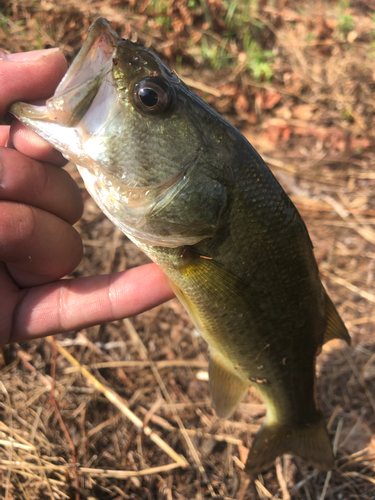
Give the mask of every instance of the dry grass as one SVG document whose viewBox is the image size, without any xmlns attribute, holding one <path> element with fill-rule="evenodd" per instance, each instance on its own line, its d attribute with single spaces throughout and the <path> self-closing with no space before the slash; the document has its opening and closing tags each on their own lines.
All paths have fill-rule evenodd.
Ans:
<svg viewBox="0 0 375 500">
<path fill-rule="evenodd" d="M 318 360 L 318 398 L 327 418 L 337 457 L 335 469 L 326 475 L 306 467 L 300 460 L 285 456 L 266 472 L 250 480 L 242 471 L 251 442 L 265 415 L 265 405 L 252 389 L 229 422 L 217 419 L 208 398 L 206 370 L 208 361 L 206 344 L 196 335 L 183 307 L 175 300 L 137 317 L 62 336 L 4 348 L 0 362 L 0 495 L 8 500 L 45 498 L 68 499 L 192 499 L 215 498 L 244 500 L 261 498 L 357 500 L 375 498 L 375 346 L 373 328 L 375 317 L 375 238 L 374 109 L 375 63 L 371 56 L 372 31 L 375 27 L 366 3 L 357 1 L 345 12 L 353 18 L 354 28 L 345 34 L 338 29 L 340 4 L 290 2 L 280 10 L 266 6 L 256 14 L 274 37 L 275 73 L 271 83 L 255 81 L 243 71 L 240 42 L 232 47 L 238 58 L 234 68 L 217 72 L 195 66 L 189 50 L 187 20 L 182 31 L 162 35 L 160 30 L 151 31 L 154 21 L 133 2 L 66 1 L 60 4 L 23 0 L 9 2 L 2 19 L 5 34 L 0 33 L 0 47 L 14 51 L 59 44 L 70 59 L 80 46 L 92 21 L 101 14 L 123 29 L 123 33 L 174 57 L 180 49 L 184 63 L 180 71 L 212 105 L 235 122 L 264 157 L 303 215 L 309 229 L 324 282 L 353 338 L 350 349 L 336 340 L 325 346 Z M 74 275 L 113 272 L 148 261 L 98 210 L 87 195 L 84 216 L 77 226 L 85 243 L 85 257 Z M 186 2 L 174 2 L 172 15 L 179 20 Z M 214 10 L 221 1 L 201 2 Z M 70 166 L 71 175 L 80 183 L 77 172 Z"/>
</svg>

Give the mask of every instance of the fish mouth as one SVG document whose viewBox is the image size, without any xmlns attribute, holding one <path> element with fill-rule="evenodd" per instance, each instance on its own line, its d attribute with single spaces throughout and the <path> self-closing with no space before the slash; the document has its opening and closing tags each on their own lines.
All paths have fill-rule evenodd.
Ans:
<svg viewBox="0 0 375 500">
<path fill-rule="evenodd" d="M 69 160 L 75 163 L 85 181 L 85 185 L 95 200 L 103 198 L 101 206 L 105 212 L 105 205 L 110 199 L 112 203 L 122 203 L 127 212 L 127 216 L 133 219 L 134 224 L 139 223 L 151 203 L 166 189 L 175 183 L 176 179 L 169 180 L 164 184 L 136 188 L 111 177 L 103 166 L 91 156 L 95 150 L 95 135 L 106 122 L 117 113 L 117 97 L 112 75 L 113 59 L 121 39 L 105 19 L 99 18 L 94 22 L 82 47 L 51 98 L 43 105 L 18 102 L 12 105 L 10 111 L 25 125 L 49 142 Z M 90 137 L 94 137 L 88 152 L 84 144 L 89 141 Z"/>
<path fill-rule="evenodd" d="M 79 88 L 80 85 L 85 84 L 100 73 L 108 61 L 112 59 L 117 44 L 121 39 L 113 29 L 107 20 L 99 17 L 94 23 L 90 29 L 89 34 L 81 49 L 69 69 L 65 76 L 57 88 L 54 97 L 58 96 L 65 93 L 75 87 Z"/>
<path fill-rule="evenodd" d="M 84 44 L 64 77 L 58 86 L 53 97 L 47 100 L 44 106 L 37 106 L 25 103 L 14 103 L 10 110 L 16 117 L 30 128 L 53 144 L 57 148 L 61 150 L 53 135 L 47 132 L 47 127 L 43 127 L 42 123 L 52 123 L 65 127 L 74 127 L 80 122 L 89 109 L 100 88 L 104 77 L 109 74 L 112 67 L 112 59 L 118 43 L 121 39 L 111 27 L 107 20 L 100 18 L 94 23 Z"/>
<path fill-rule="evenodd" d="M 123 61 L 124 77 L 121 90 L 128 91 L 128 87 L 136 76 L 158 72 L 174 81 L 175 78 L 164 65 L 147 50 L 129 41 L 122 40 L 105 19 L 100 18 L 94 23 L 84 44 L 51 98 L 43 106 L 19 102 L 12 105 L 10 111 L 26 126 L 48 141 L 68 159 L 76 165 L 85 183 L 86 188 L 105 214 L 126 234 L 150 244 L 175 247 L 180 246 L 180 237 L 155 235 L 148 229 L 147 214 L 173 199 L 189 180 L 185 167 L 169 178 L 155 184 L 139 186 L 124 171 L 121 177 L 114 174 L 106 160 L 104 152 L 108 141 L 106 132 L 109 127 L 118 125 L 125 108 L 119 98 L 113 75 L 113 67 L 118 57 Z M 184 237 L 184 242 L 195 243 L 203 237 Z"/>
</svg>

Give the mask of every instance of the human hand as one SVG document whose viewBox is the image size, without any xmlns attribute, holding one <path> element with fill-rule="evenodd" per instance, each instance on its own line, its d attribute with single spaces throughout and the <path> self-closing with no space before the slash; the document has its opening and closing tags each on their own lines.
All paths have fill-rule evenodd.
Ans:
<svg viewBox="0 0 375 500">
<path fill-rule="evenodd" d="M 74 270 L 82 258 L 82 242 L 78 232 L 71 226 L 82 216 L 83 204 L 78 187 L 68 173 L 60 168 L 66 163 L 63 157 L 45 141 L 14 120 L 11 127 L 0 125 L 0 346 L 10 342 L 24 341 L 51 334 L 78 329 L 134 315 L 151 308 L 173 297 L 172 292 L 162 271 L 153 263 L 116 274 L 72 279 L 59 279 Z M 8 55 L 0 50 L 0 116 L 4 115 L 11 104 L 19 100 L 29 102 L 50 97 L 67 69 L 65 58 L 56 48 L 48 50 Z"/>
</svg>

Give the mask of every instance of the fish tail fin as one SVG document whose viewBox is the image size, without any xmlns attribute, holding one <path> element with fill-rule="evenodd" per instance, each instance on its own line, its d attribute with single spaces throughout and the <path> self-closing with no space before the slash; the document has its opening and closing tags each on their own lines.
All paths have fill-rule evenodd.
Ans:
<svg viewBox="0 0 375 500">
<path fill-rule="evenodd" d="M 349 334 L 343 322 L 330 298 L 325 291 L 326 313 L 326 328 L 323 343 L 325 343 L 333 339 L 341 339 L 346 341 L 350 346 L 351 340 Z"/>
<path fill-rule="evenodd" d="M 323 415 L 319 411 L 317 420 L 314 423 L 300 427 L 293 428 L 275 423 L 269 424 L 265 423 L 255 437 L 246 465 L 245 471 L 250 474 L 260 471 L 270 465 L 279 456 L 285 453 L 291 453 L 303 459 L 306 464 L 313 466 L 321 470 L 328 470 L 332 469 L 334 462 L 334 458 L 331 444 L 326 425 Z"/>
</svg>

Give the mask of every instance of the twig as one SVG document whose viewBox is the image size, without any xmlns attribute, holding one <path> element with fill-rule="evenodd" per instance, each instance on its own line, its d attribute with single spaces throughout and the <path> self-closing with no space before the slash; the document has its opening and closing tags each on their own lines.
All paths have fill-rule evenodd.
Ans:
<svg viewBox="0 0 375 500">
<path fill-rule="evenodd" d="M 77 469 L 76 450 L 73 442 L 59 410 L 58 405 L 54 397 L 55 385 L 56 360 L 57 354 L 57 348 L 56 343 L 53 337 L 48 337 L 52 347 L 53 354 L 51 364 L 51 371 L 52 383 L 50 393 L 50 397 L 49 401 L 60 423 L 60 425 L 65 435 L 69 445 L 71 452 L 73 466 L 73 470 L 75 486 L 75 499 L 80 500 L 79 485 L 79 481 Z"/>
<path fill-rule="evenodd" d="M 346 221 L 349 226 L 353 229 L 361 236 L 370 243 L 375 244 L 375 233 L 372 229 L 367 227 L 363 227 L 359 221 L 363 222 L 364 221 L 354 214 L 352 215 L 357 219 L 357 223 L 353 221 L 348 221 L 348 217 L 350 213 L 346 208 L 333 198 L 327 195 L 325 195 L 320 198 L 323 200 L 332 206 L 332 207 L 341 218 Z"/>
<path fill-rule="evenodd" d="M 35 367 L 30 364 L 27 358 L 28 354 L 21 349 L 19 349 L 17 353 L 17 354 L 19 358 L 27 369 L 36 374 L 37 378 L 45 385 L 46 389 L 51 390 L 51 381 L 45 376 L 40 373 Z"/>
<path fill-rule="evenodd" d="M 32 452 L 39 464 L 51 498 L 52 500 L 55 498 L 53 494 L 51 484 L 50 485 L 51 480 L 47 476 L 44 469 L 39 455 L 36 448 L 32 442 L 30 443 L 12 430 L 4 423 L 0 421 L 0 428 L 7 432 L 10 436 L 10 441 L 1 440 L 0 443 L 4 446 L 12 446 L 11 451 L 16 448 L 23 450 Z M 23 469 L 22 474 L 23 476 L 27 475 Z M 13 439 L 16 437 L 19 442 L 17 442 Z M 10 460 L 12 460 L 12 456 L 10 456 Z"/>
<path fill-rule="evenodd" d="M 120 470 L 98 469 L 77 466 L 80 474 L 85 474 L 94 477 L 101 477 L 124 478 L 138 476 L 152 475 L 171 470 L 181 467 L 182 466 L 175 462 L 173 463 L 137 471 L 124 471 Z M 57 465 L 49 463 L 50 464 L 37 465 L 29 462 L 5 460 L 1 460 L 0 465 L 0 469 L 11 467 L 14 472 L 19 473 L 23 473 L 25 469 L 37 470 L 56 471 L 61 473 L 62 471 L 66 472 L 72 469 L 72 464 L 65 465 Z"/>
<path fill-rule="evenodd" d="M 201 82 L 199 82 L 188 77 L 187 77 L 182 76 L 181 79 L 186 85 L 195 89 L 200 90 L 204 92 L 212 95 L 219 98 L 222 97 L 223 93 L 219 90 L 213 87 L 207 85 Z"/>
<path fill-rule="evenodd" d="M 96 363 L 90 364 L 90 368 L 100 369 L 107 368 L 141 368 L 150 367 L 151 363 L 147 360 L 135 360 L 133 361 L 112 361 Z M 155 366 L 159 369 L 176 367 L 199 368 L 207 368 L 208 364 L 206 361 L 188 360 L 183 360 L 178 359 L 174 360 L 163 360 L 154 362 Z M 74 367 L 67 367 L 64 371 L 64 373 L 71 373 L 77 369 Z M 63 343 L 58 344 L 64 346 L 72 345 L 74 344 Z M 81 365 L 86 368 L 87 368 L 87 365 Z"/>
<path fill-rule="evenodd" d="M 5 500 L 8 500 L 10 491 L 10 487 L 11 483 L 10 484 L 11 472 L 11 468 L 7 467 L 7 475 L 5 489 Z M 5 395 L 9 408 L 11 407 L 11 402 L 9 394 L 6 388 L 0 379 L 0 389 Z M 11 415 L 11 426 L 10 428 L 6 426 L 9 430 L 10 436 L 13 442 L 13 437 L 15 434 L 13 429 L 13 425 L 12 412 Z M 9 459 L 12 460 L 13 456 L 13 447 L 12 447 L 9 452 Z"/>
<path fill-rule="evenodd" d="M 251 481 L 251 479 L 246 475 L 244 475 L 242 480 L 240 489 L 236 498 L 236 500 L 243 500 L 246 492 Z M 242 464 L 242 468 L 246 467 L 240 462 Z M 232 458 L 236 458 L 238 457 L 234 457 Z"/>
<path fill-rule="evenodd" d="M 373 303 L 375 303 L 375 295 L 369 293 L 362 290 L 358 287 L 352 284 L 344 279 L 337 276 L 322 268 L 322 271 L 323 275 L 329 278 L 333 281 L 345 287 L 364 298 Z"/>
<path fill-rule="evenodd" d="M 344 475 L 342 476 L 353 477 L 360 477 L 360 478 L 369 482 L 375 485 L 375 479 L 373 478 L 357 472 L 346 472 L 342 474 Z"/>
<path fill-rule="evenodd" d="M 374 412 L 375 414 L 375 401 L 372 396 L 371 392 L 369 390 L 365 381 L 345 348 L 342 348 L 343 353 L 353 372 L 363 389 L 371 405 Z"/>
<path fill-rule="evenodd" d="M 197 435 L 203 438 L 212 438 L 219 442 L 225 442 L 229 444 L 243 445 L 242 440 L 234 438 L 230 436 L 224 435 L 213 434 L 196 429 L 185 429 L 186 433 L 193 436 Z M 180 429 L 173 426 L 163 418 L 156 415 L 151 415 L 150 420 L 164 429 L 170 432 L 181 432 Z M 139 407 L 139 409 L 143 414 L 147 415 L 151 410 L 147 411 L 144 407 Z"/>
<path fill-rule="evenodd" d="M 263 495 L 268 498 L 273 500 L 277 500 L 258 479 L 255 479 L 255 484 L 257 491 L 258 489 L 259 496 L 263 496 Z"/>
<path fill-rule="evenodd" d="M 290 494 L 288 490 L 286 481 L 284 476 L 282 464 L 282 458 L 278 456 L 275 462 L 277 478 L 282 492 L 283 500 L 290 500 L 291 498 Z"/>
<path fill-rule="evenodd" d="M 147 426 L 143 428 L 143 423 L 125 404 L 115 391 L 106 387 L 97 380 L 87 369 L 80 365 L 78 361 L 67 351 L 63 347 L 56 343 L 56 346 L 59 352 L 73 365 L 78 368 L 79 372 L 98 390 L 127 417 L 130 421 L 134 423 L 137 428 L 141 430 L 158 446 L 176 462 L 175 467 L 188 467 L 189 465 L 185 458 L 175 452 L 175 451 Z M 50 338 L 47 339 L 51 342 Z"/>
<path fill-rule="evenodd" d="M 33 450 L 34 447 L 30 445 L 26 445 L 21 443 L 18 443 L 11 439 L 10 441 L 0 439 L 0 445 L 5 447 L 20 448 L 18 449 L 29 450 Z"/>
<path fill-rule="evenodd" d="M 338 423 L 335 435 L 333 447 L 333 452 L 335 456 L 337 451 L 338 445 L 338 443 L 342 428 L 343 424 L 343 418 L 341 418 Z M 321 495 L 320 496 L 320 500 L 324 500 L 327 493 L 328 488 L 330 480 L 332 475 L 332 471 L 328 471 L 325 480 Z"/>
<path fill-rule="evenodd" d="M 143 420 L 143 425 L 144 427 L 147 426 L 149 421 L 152 420 L 159 408 L 163 401 L 163 400 L 164 399 L 160 398 L 156 400 L 152 406 L 148 411 L 146 410 L 145 416 Z"/>
<path fill-rule="evenodd" d="M 232 456 L 233 462 L 236 463 L 237 466 L 242 470 L 246 469 L 245 468 L 245 464 L 236 456 Z"/>
<path fill-rule="evenodd" d="M 131 321 L 127 318 L 123 319 L 123 323 L 128 333 L 131 338 L 131 340 L 134 345 L 138 350 L 139 355 L 142 360 L 147 361 L 148 359 L 148 354 L 142 342 Z"/>
<path fill-rule="evenodd" d="M 305 484 L 318 475 L 318 471 L 315 469 L 312 473 L 308 475 L 303 479 L 293 486 L 290 491 L 291 494 L 297 493 Z"/>
<path fill-rule="evenodd" d="M 173 406 L 173 402 L 159 373 L 153 361 L 149 358 L 151 369 L 157 382 L 163 393 L 166 400 L 171 406 L 180 429 L 182 434 L 189 449 L 192 455 L 194 460 L 198 466 L 202 474 L 205 475 L 205 472 L 197 452 L 189 437 L 177 411 Z M 148 354 L 147 350 L 142 341 L 131 322 L 128 320 L 131 325 L 132 337 L 134 338 L 136 345 L 140 346 L 143 353 L 142 357 L 148 359 Z"/>
</svg>

